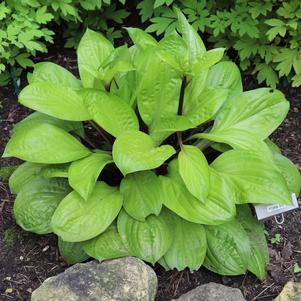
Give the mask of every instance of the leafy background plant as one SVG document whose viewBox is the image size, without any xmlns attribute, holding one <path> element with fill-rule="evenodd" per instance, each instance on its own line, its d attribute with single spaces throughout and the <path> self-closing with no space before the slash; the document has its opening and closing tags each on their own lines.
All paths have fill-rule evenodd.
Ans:
<svg viewBox="0 0 301 301">
<path fill-rule="evenodd" d="M 180 10 L 176 9 L 180 29 L 158 41 L 140 29 L 127 28 L 134 45 L 115 48 L 103 35 L 88 29 L 82 38 L 77 50 L 80 80 L 61 66 L 48 62 L 38 63 L 28 78 L 29 84 L 20 93 L 18 102 L 36 111 L 15 126 L 12 136 L 2 157 L 16 157 L 26 161 L 11 175 L 9 183 L 11 191 L 17 194 L 14 209 L 15 220 L 23 229 L 39 234 L 54 232 L 59 238 L 59 250 L 69 263 L 85 260 L 89 256 L 102 260 L 130 255 L 138 257 L 153 264 L 157 262 L 167 269 L 197 269 L 203 264 L 210 270 L 225 275 L 243 274 L 248 270 L 261 279 L 265 277 L 268 253 L 263 227 L 252 215 L 247 203 L 291 203 L 291 193 L 299 194 L 301 183 L 300 173 L 292 162 L 282 155 L 279 149 L 268 138 L 284 119 L 288 111 L 289 103 L 280 91 L 263 88 L 243 92 L 240 71 L 234 63 L 222 60 L 224 48 L 207 50 L 196 31 L 189 24 Z M 83 122 L 92 124 L 98 135 L 92 143 L 87 135 Z"/>
<path fill-rule="evenodd" d="M 230 51 L 231 57 L 235 58 L 241 69 L 255 75 L 259 83 L 265 83 L 274 88 L 281 78 L 293 87 L 299 87 L 301 83 L 301 5 L 299 0 L 282 1 L 278 0 L 254 1 L 235 0 L 231 1 L 201 0 L 144 0 L 131 3 L 131 11 L 138 10 L 141 18 L 141 23 L 146 23 L 147 31 L 159 35 L 169 33 L 177 27 L 177 19 L 171 5 L 179 6 L 195 29 L 207 36 L 207 43 L 213 43 L 215 47 L 227 47 Z M 122 37 L 122 31 L 116 28 L 116 24 L 122 24 L 125 18 L 129 16 L 127 9 L 129 4 L 125 0 L 117 1 L 105 0 L 69 0 L 57 1 L 27 0 L 15 1 L 11 0 L 0 3 L 0 44 L 0 83 L 5 84 L 9 79 L 9 73 L 5 72 L 5 65 L 26 67 L 33 65 L 30 57 L 35 55 L 37 51 L 46 52 L 46 43 L 52 43 L 54 36 L 53 23 L 63 24 L 63 35 L 67 39 L 66 46 L 71 47 L 76 46 L 86 27 L 103 32 L 110 40 Z M 18 77 L 21 71 L 13 69 L 12 77 Z"/>
</svg>

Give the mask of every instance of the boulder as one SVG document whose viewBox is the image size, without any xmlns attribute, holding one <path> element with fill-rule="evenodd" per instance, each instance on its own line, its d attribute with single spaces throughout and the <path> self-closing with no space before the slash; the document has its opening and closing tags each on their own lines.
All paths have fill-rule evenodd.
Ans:
<svg viewBox="0 0 301 301">
<path fill-rule="evenodd" d="M 280 294 L 279 295 L 274 301 L 300 301 L 301 299 L 301 283 L 297 283 L 295 282 L 289 281 L 284 287 Z"/>
<path fill-rule="evenodd" d="M 194 289 L 183 295 L 179 298 L 173 301 L 246 301 L 243 296 L 240 290 L 236 288 L 233 288 L 225 286 L 220 284 L 214 283 L 210 283 L 202 285 L 201 285 Z"/>
<path fill-rule="evenodd" d="M 87 263 L 83 263 L 77 264 L 67 269 L 62 273 L 56 276 L 46 279 L 41 286 L 32 293 L 31 301 L 123 301 L 151 301 L 155 299 L 157 288 L 157 278 L 155 272 L 147 265 L 137 258 L 129 257 L 117 259 L 100 263 L 96 261 L 91 261 Z"/>
</svg>

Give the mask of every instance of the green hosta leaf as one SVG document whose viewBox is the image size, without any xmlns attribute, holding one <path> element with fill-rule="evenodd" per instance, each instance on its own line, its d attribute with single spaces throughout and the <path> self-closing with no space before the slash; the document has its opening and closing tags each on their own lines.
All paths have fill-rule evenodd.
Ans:
<svg viewBox="0 0 301 301">
<path fill-rule="evenodd" d="M 77 51 L 79 72 L 84 87 L 89 88 L 98 88 L 101 86 L 100 81 L 96 81 L 99 76 L 99 69 L 102 65 L 103 62 L 107 59 L 114 49 L 112 45 L 105 37 L 100 34 L 89 29 L 87 29 L 79 44 Z"/>
<path fill-rule="evenodd" d="M 204 262 L 204 266 L 214 272 L 223 275 L 239 275 L 245 273 L 250 262 L 251 252 L 249 239 L 247 234 L 241 225 L 236 219 L 232 221 L 218 226 L 205 226 L 207 241 L 207 254 Z"/>
<path fill-rule="evenodd" d="M 192 64 L 196 62 L 201 56 L 205 54 L 206 50 L 205 46 L 204 46 L 203 42 L 195 29 L 190 25 L 182 12 L 178 9 L 176 9 L 176 12 L 178 17 L 179 27 L 185 42 L 188 47 L 190 55 L 190 61 Z"/>
<path fill-rule="evenodd" d="M 180 132 L 194 127 L 194 125 L 189 119 L 187 116 L 182 116 L 178 115 L 180 116 L 175 116 L 170 118 L 166 118 L 162 119 L 158 122 L 149 128 L 150 135 L 157 146 L 169 136 L 174 133 L 180 131 Z"/>
<path fill-rule="evenodd" d="M 104 232 L 116 217 L 122 205 L 122 195 L 116 190 L 103 182 L 97 182 L 91 195 L 88 200 L 84 200 L 78 193 L 74 191 L 72 192 L 64 198 L 56 210 L 52 218 L 51 225 L 53 231 L 65 241 L 74 242 L 84 241 L 92 238 Z"/>
<path fill-rule="evenodd" d="M 60 254 L 68 264 L 74 264 L 82 262 L 88 259 L 90 257 L 85 252 L 83 248 L 83 244 L 78 242 L 69 242 L 63 241 L 59 236 L 58 241 L 58 245 Z"/>
<path fill-rule="evenodd" d="M 113 145 L 113 158 L 115 163 L 124 175 L 138 171 L 153 169 L 158 167 L 162 164 L 176 152 L 171 145 L 164 145 L 159 147 L 155 147 L 154 143 L 151 138 L 151 137 L 144 133 L 139 131 L 128 131 L 118 136 Z"/>
<path fill-rule="evenodd" d="M 146 49 L 150 46 L 155 46 L 157 45 L 157 41 L 149 34 L 142 30 L 143 29 L 127 27 L 126 29 L 131 39 L 135 45 L 142 48 L 142 49 Z"/>
<path fill-rule="evenodd" d="M 91 152 L 74 137 L 63 130 L 50 124 L 36 124 L 28 128 L 26 127 L 13 134 L 6 147 L 3 157 L 9 157 L 13 156 L 30 162 L 39 163 L 66 163 L 88 156 Z"/>
<path fill-rule="evenodd" d="M 33 232 L 39 234 L 44 234 L 52 232 L 50 225 L 51 218 L 54 212 L 61 201 L 70 191 L 67 181 L 63 179 L 46 179 L 38 178 L 31 181 L 21 189 L 16 198 L 13 209 L 17 224 L 21 226 L 24 230 Z"/>
<path fill-rule="evenodd" d="M 62 120 L 39 112 L 34 112 L 24 119 L 15 125 L 15 126 L 13 130 L 15 132 L 21 129 L 21 127 L 24 132 L 26 126 L 29 130 L 33 125 L 43 123 L 51 124 L 60 128 L 68 132 L 72 132 L 76 133 L 79 137 L 84 137 L 84 131 L 83 124 L 80 122 Z"/>
<path fill-rule="evenodd" d="M 12 173 L 12 174 L 9 179 L 9 185 L 11 193 L 15 194 L 19 193 L 22 188 L 28 183 L 40 176 L 41 170 L 42 169 L 44 165 L 27 162 L 26 162 L 22 164 Z"/>
<path fill-rule="evenodd" d="M 175 268 L 180 271 L 185 269 L 187 267 L 192 271 L 198 270 L 203 263 L 206 253 L 207 248 L 206 237 L 204 226 L 186 221 L 181 218 L 177 217 L 176 215 L 172 215 L 173 224 L 174 240 L 166 254 L 163 257 L 168 267 L 172 269 Z"/>
<path fill-rule="evenodd" d="M 266 268 L 269 261 L 269 255 L 268 248 L 264 232 L 264 225 L 256 220 L 256 218 L 252 216 L 251 212 L 248 205 L 239 205 L 237 213 L 238 211 L 237 219 L 243 227 L 247 234 L 250 241 L 251 255 L 247 269 L 257 276 L 259 279 L 263 280 L 266 275 Z"/>
<path fill-rule="evenodd" d="M 284 178 L 274 166 L 262 156 L 255 152 L 244 150 L 232 150 L 224 153 L 217 158 L 210 166 L 220 173 L 226 178 L 232 181 L 236 185 L 237 189 L 239 203 L 268 203 L 291 204 L 291 196 Z"/>
<path fill-rule="evenodd" d="M 131 254 L 153 264 L 161 258 L 167 251 L 171 245 L 173 238 L 172 229 L 167 216 L 164 211 L 158 216 L 148 216 L 145 222 L 138 221 L 130 217 L 125 211 L 121 211 L 118 217 L 118 231 L 124 243 L 128 245 L 129 250 Z"/>
<path fill-rule="evenodd" d="M 180 90 L 181 84 L 181 80 L 176 71 L 163 61 L 159 57 L 156 53 L 157 49 L 151 48 L 143 52 L 143 59 L 137 68 L 137 75 L 139 82 L 137 93 L 137 101 L 139 112 L 143 121 L 149 126 L 154 124 L 163 119 L 174 117 L 177 115 Z"/>
<path fill-rule="evenodd" d="M 125 244 L 123 243 L 115 225 L 111 225 L 105 232 L 94 238 L 84 243 L 84 249 L 87 254 L 96 259 L 101 261 L 104 260 L 117 258 L 122 257 L 129 256 L 131 255 L 128 250 Z"/>
<path fill-rule="evenodd" d="M 69 164 L 50 164 L 52 165 L 47 165 L 41 168 L 41 175 L 46 178 L 52 178 L 56 177 L 67 178 L 68 176 L 68 172 Z"/>
<path fill-rule="evenodd" d="M 194 64 L 192 68 L 192 72 L 193 70 L 194 74 L 198 74 L 200 71 L 200 70 L 208 68 L 214 65 L 219 62 L 222 58 L 224 54 L 225 48 L 216 48 L 205 52 Z"/>
<path fill-rule="evenodd" d="M 75 89 L 80 89 L 82 86 L 80 81 L 70 72 L 66 69 L 58 65 L 51 62 L 42 62 L 34 65 L 34 69 L 33 73 L 28 73 L 28 81 L 30 84 L 38 82 L 44 82 L 61 85 L 67 87 Z"/>
<path fill-rule="evenodd" d="M 232 131 L 234 129 L 239 131 L 243 130 L 261 139 L 265 139 L 278 127 L 285 117 L 289 108 L 289 102 L 285 100 L 284 95 L 278 90 L 271 92 L 271 90 L 266 88 L 261 88 L 259 89 L 253 90 L 239 94 L 233 95 L 226 103 L 217 115 L 212 129 L 209 133 L 223 135 L 223 131 L 231 129 Z"/>
<path fill-rule="evenodd" d="M 144 223 L 146 217 L 152 214 L 159 215 L 162 207 L 161 192 L 160 188 L 161 188 L 160 182 L 158 178 L 154 172 L 150 171 L 141 171 L 143 172 L 138 172 L 127 175 L 121 182 L 120 187 L 120 191 L 124 198 L 123 206 L 127 213 L 132 217 Z"/>
<path fill-rule="evenodd" d="M 68 178 L 70 186 L 77 192 L 80 194 L 83 199 L 87 200 L 93 191 L 98 177 L 101 172 L 106 165 L 113 162 L 112 157 L 109 153 L 105 152 L 96 152 L 98 153 L 93 153 L 89 156 L 84 158 L 77 161 L 72 162 L 68 171 Z"/>
<path fill-rule="evenodd" d="M 35 82 L 25 87 L 20 93 L 19 96 L 19 102 L 23 105 L 30 108 L 41 112 L 51 116 L 66 120 L 77 121 L 89 120 L 90 116 L 83 102 L 82 98 L 74 89 L 58 84 L 51 83 L 45 82 Z"/>
<path fill-rule="evenodd" d="M 295 165 L 294 163 L 284 156 L 278 153 L 275 153 L 274 156 L 275 163 L 279 170 L 282 175 L 286 181 L 289 191 L 294 193 L 298 196 L 300 192 L 301 186 L 301 176 L 299 171 Z"/>
<path fill-rule="evenodd" d="M 130 105 L 118 97 L 107 93 L 90 89 L 92 90 L 84 90 L 81 95 L 83 95 L 85 103 L 87 104 L 88 110 L 93 120 L 98 124 L 105 130 L 115 137 L 119 135 L 123 132 L 129 130 L 139 130 L 139 125 L 138 120 L 133 109 L 130 106 Z"/>
<path fill-rule="evenodd" d="M 212 169 L 210 169 L 210 185 L 209 194 L 206 200 L 205 204 L 202 203 L 192 195 L 189 193 L 178 172 L 178 164 L 176 159 L 169 164 L 169 176 L 167 177 L 160 176 L 160 180 L 162 185 L 162 194 L 163 204 L 168 208 L 181 217 L 186 220 L 195 223 L 213 225 L 221 224 L 234 218 L 235 212 L 235 205 L 236 199 L 234 187 L 219 174 Z"/>
<path fill-rule="evenodd" d="M 201 151 L 197 147 L 190 145 L 182 145 L 181 150 L 178 157 L 179 167 L 179 172 L 187 188 L 192 195 L 204 203 L 209 191 L 209 169 L 207 161 L 205 157 Z"/>
<path fill-rule="evenodd" d="M 227 88 L 236 93 L 237 92 L 242 92 L 242 84 L 240 72 L 238 68 L 234 63 L 225 61 L 217 64 L 210 68 L 208 76 L 207 81 L 208 88 L 213 87 L 211 88 L 218 87 Z"/>
<path fill-rule="evenodd" d="M 184 102 L 184 106 L 183 113 L 187 116 L 194 126 L 197 126 L 209 120 L 213 119 L 216 114 L 225 102 L 229 94 L 228 89 L 220 88 L 214 88 L 212 89 L 206 89 L 201 92 L 196 98 L 190 97 L 185 98 Z"/>
</svg>

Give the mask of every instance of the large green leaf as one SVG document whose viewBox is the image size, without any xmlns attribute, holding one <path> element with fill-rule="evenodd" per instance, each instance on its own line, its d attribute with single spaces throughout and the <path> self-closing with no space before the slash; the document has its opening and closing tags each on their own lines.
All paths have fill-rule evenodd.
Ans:
<svg viewBox="0 0 301 301">
<path fill-rule="evenodd" d="M 97 182 L 93 191 L 88 200 L 84 200 L 78 193 L 74 191 L 72 192 L 64 198 L 56 210 L 52 218 L 51 225 L 53 231 L 65 241 L 74 242 L 84 241 L 92 238 L 104 232 L 116 217 L 122 205 L 122 195 L 115 189 L 102 182 Z"/>
<path fill-rule="evenodd" d="M 242 92 L 242 84 L 241 77 L 239 69 L 234 63 L 226 61 L 223 61 L 211 67 L 208 74 L 207 81 L 208 88 L 215 88 L 220 87 L 229 89 L 232 93 L 237 93 Z"/>
<path fill-rule="evenodd" d="M 52 165 L 47 165 L 41 168 L 41 175 L 46 178 L 53 178 L 55 177 L 68 178 L 68 173 L 69 165 L 71 164 L 50 164 Z"/>
<path fill-rule="evenodd" d="M 149 34 L 144 31 L 144 30 L 138 28 L 134 28 L 128 27 L 126 29 L 130 37 L 134 44 L 143 49 L 147 49 L 147 47 L 151 46 L 155 46 L 157 45 L 157 41 Z"/>
<path fill-rule="evenodd" d="M 89 120 L 90 116 L 84 104 L 83 99 L 74 89 L 58 84 L 51 83 L 47 82 L 34 82 L 23 89 L 20 93 L 18 98 L 20 103 L 25 106 L 51 116 L 66 120 L 74 121 L 78 121 Z"/>
<path fill-rule="evenodd" d="M 291 196 L 284 178 L 273 164 L 265 159 L 263 156 L 255 152 L 244 150 L 230 150 L 219 156 L 211 165 L 211 166 L 229 180 L 230 180 L 237 186 L 238 202 L 241 203 L 268 203 L 291 204 Z"/>
<path fill-rule="evenodd" d="M 188 117 L 186 116 L 177 115 L 177 116 L 162 119 L 153 125 L 149 127 L 149 133 L 156 145 L 158 145 L 167 138 L 167 137 L 176 132 L 181 132 L 194 127 L 194 124 L 190 121 Z"/>
<path fill-rule="evenodd" d="M 176 9 L 177 17 L 178 15 L 179 28 L 183 38 L 189 50 L 190 58 L 190 63 L 193 64 L 206 53 L 206 49 L 202 40 L 196 30 L 190 25 L 182 12 L 178 9 Z"/>
<path fill-rule="evenodd" d="M 75 89 L 80 89 L 82 86 L 80 81 L 70 72 L 66 69 L 54 63 L 50 62 L 41 62 L 34 65 L 34 69 L 33 73 L 28 73 L 28 81 L 30 84 L 38 82 L 46 82 L 50 83 L 57 84 Z"/>
<path fill-rule="evenodd" d="M 173 269 L 174 267 L 178 270 L 183 270 L 187 267 L 192 271 L 198 270 L 203 263 L 206 253 L 207 247 L 205 230 L 203 225 L 188 222 L 180 218 L 173 214 L 172 216 L 174 233 L 174 239 L 172 245 L 164 256 L 164 259 L 169 268 Z"/>
<path fill-rule="evenodd" d="M 80 42 L 77 50 L 78 64 L 80 76 L 83 86 L 87 88 L 97 88 L 101 87 L 100 81 L 98 80 L 100 69 L 103 63 L 110 55 L 114 49 L 111 43 L 102 35 L 89 29 L 87 29 Z"/>
<path fill-rule="evenodd" d="M 52 232 L 50 225 L 51 218 L 54 212 L 61 201 L 71 190 L 66 180 L 62 179 L 50 179 L 36 178 L 23 187 L 17 196 L 14 205 L 14 214 L 17 224 L 21 226 L 24 230 L 33 232 L 39 234 L 44 234 Z"/>
<path fill-rule="evenodd" d="M 76 133 L 79 137 L 84 137 L 84 131 L 83 124 L 80 122 L 72 121 L 68 121 L 60 119 L 38 112 L 34 112 L 18 123 L 14 126 L 13 132 L 15 132 L 25 127 L 30 128 L 32 125 L 40 123 L 46 123 L 51 124 L 63 129 L 68 132 L 72 132 Z"/>
<path fill-rule="evenodd" d="M 298 196 L 300 192 L 301 186 L 301 176 L 299 171 L 295 165 L 294 163 L 284 156 L 279 153 L 275 153 L 274 156 L 275 163 L 281 173 L 286 181 L 289 191 L 294 193 Z"/>
<path fill-rule="evenodd" d="M 147 170 L 156 168 L 163 164 L 165 160 L 172 156 L 175 152 L 172 146 L 168 145 L 164 145 L 159 147 L 155 147 L 154 143 L 151 138 L 151 137 L 144 133 L 139 131 L 127 131 L 118 136 L 113 145 L 113 158 L 115 163 L 124 175 L 134 172 L 139 171 Z"/>
<path fill-rule="evenodd" d="M 243 130 L 257 137 L 262 140 L 266 138 L 278 127 L 285 117 L 289 108 L 289 103 L 285 99 L 284 95 L 279 91 L 272 91 L 267 88 L 261 88 L 259 89 L 253 90 L 246 92 L 232 95 L 216 116 L 214 124 L 210 133 L 215 134 L 223 135 L 223 131 L 231 129 L 232 130 Z"/>
<path fill-rule="evenodd" d="M 91 152 L 75 138 L 62 129 L 47 123 L 43 124 L 35 124 L 30 127 L 23 128 L 13 134 L 6 147 L 3 157 L 9 157 L 13 156 L 30 162 L 39 163 L 64 163 L 69 162 L 88 156 Z"/>
<path fill-rule="evenodd" d="M 192 195 L 204 203 L 209 191 L 209 167 L 206 158 L 202 152 L 195 146 L 189 145 L 182 145 L 178 156 L 179 168 L 179 172 L 187 188 Z"/>
<path fill-rule="evenodd" d="M 43 164 L 37 164 L 28 162 L 24 162 L 26 163 L 21 164 L 12 174 L 9 179 L 9 186 L 11 193 L 15 194 L 19 193 L 23 186 L 27 185 L 26 184 L 40 176 L 41 170 L 44 166 Z"/>
<path fill-rule="evenodd" d="M 84 200 L 88 199 L 91 194 L 93 190 L 98 177 L 101 172 L 106 165 L 113 162 L 112 157 L 108 152 L 99 151 L 95 153 L 93 153 L 89 156 L 84 158 L 77 161 L 72 162 L 68 171 L 68 178 L 70 186 L 77 192 L 78 192 Z"/>
<path fill-rule="evenodd" d="M 128 103 L 124 101 L 118 97 L 107 93 L 91 89 L 82 90 L 82 94 L 86 105 L 93 120 L 105 130 L 115 137 L 119 135 L 123 132 L 129 130 L 139 130 L 139 123 L 135 113 Z"/>
<path fill-rule="evenodd" d="M 237 220 L 233 220 L 233 221 L 216 226 L 205 226 L 207 241 L 207 254 L 204 262 L 204 266 L 214 272 L 223 275 L 239 275 L 245 273 L 249 264 L 251 255 L 250 244 L 249 239 L 247 234 L 241 225 Z"/>
<path fill-rule="evenodd" d="M 161 258 L 167 251 L 171 245 L 173 238 L 171 225 L 169 224 L 169 220 L 164 211 L 161 212 L 159 216 L 150 215 L 146 219 L 144 223 L 136 220 L 131 217 L 123 210 L 119 214 L 117 223 L 119 232 L 123 241 L 129 248 L 131 255 L 136 256 L 144 260 L 153 264 Z"/>
<path fill-rule="evenodd" d="M 235 208 L 236 196 L 234 187 L 219 174 L 214 169 L 210 168 L 210 185 L 209 194 L 204 204 L 194 197 L 187 189 L 178 171 L 178 164 L 176 159 L 170 163 L 168 177 L 160 176 L 160 180 L 162 185 L 162 192 L 163 204 L 168 208 L 181 217 L 186 220 L 195 223 L 213 225 L 221 224 L 230 220 L 235 216 Z"/>
<path fill-rule="evenodd" d="M 123 243 L 115 225 L 111 225 L 107 230 L 98 236 L 84 243 L 84 249 L 87 254 L 96 259 L 101 261 L 104 260 L 117 258 L 131 255 L 128 250 L 125 244 Z"/>
<path fill-rule="evenodd" d="M 246 232 L 250 241 L 251 255 L 247 268 L 260 279 L 263 280 L 266 275 L 266 268 L 269 261 L 269 255 L 268 248 L 264 232 L 264 225 L 258 221 L 252 215 L 250 209 L 247 205 L 239 205 L 237 211 L 237 219 L 241 224 Z"/>
<path fill-rule="evenodd" d="M 174 117 L 177 115 L 181 83 L 181 79 L 177 72 L 161 59 L 156 53 L 156 49 L 151 48 L 144 52 L 141 61 L 137 67 L 138 86 L 137 95 L 137 101 L 139 112 L 143 121 L 149 126 L 155 124 L 162 119 Z"/>
<path fill-rule="evenodd" d="M 88 259 L 90 257 L 85 252 L 83 248 L 83 244 L 79 242 L 69 242 L 63 241 L 59 236 L 58 241 L 58 245 L 60 254 L 68 264 L 74 264 L 82 262 Z"/>
<path fill-rule="evenodd" d="M 127 175 L 121 182 L 120 187 L 120 191 L 124 198 L 123 206 L 127 213 L 132 217 L 140 221 L 144 222 L 146 217 L 152 214 L 159 215 L 162 207 L 161 191 L 160 190 L 161 186 L 158 178 L 154 172 L 150 171 L 142 171 Z"/>
<path fill-rule="evenodd" d="M 196 98 L 190 97 L 192 98 L 186 98 L 184 102 L 184 107 L 183 112 L 195 126 L 197 126 L 209 120 L 213 119 L 216 114 L 225 102 L 228 96 L 228 90 L 223 88 L 215 88 L 213 89 L 207 89 L 203 90 L 200 94 L 198 94 Z"/>
</svg>

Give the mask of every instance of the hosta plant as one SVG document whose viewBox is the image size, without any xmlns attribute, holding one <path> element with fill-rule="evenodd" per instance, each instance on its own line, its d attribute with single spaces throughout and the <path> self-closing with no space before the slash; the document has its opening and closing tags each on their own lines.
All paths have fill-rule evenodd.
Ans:
<svg viewBox="0 0 301 301">
<path fill-rule="evenodd" d="M 85 260 L 90 256 L 102 260 L 126 256 L 136 256 L 152 264 L 157 262 L 167 269 L 185 269 L 196 270 L 202 265 L 215 272 L 225 275 L 237 275 L 250 271 L 262 279 L 268 262 L 268 252 L 262 225 L 252 215 L 249 203 L 266 203 L 291 204 L 291 192 L 298 194 L 300 189 L 300 175 L 295 167 L 268 138 L 286 116 L 289 105 L 281 91 L 264 88 L 243 92 L 239 69 L 231 62 L 221 61 L 224 49 L 206 50 L 201 39 L 182 14 L 177 10 L 180 28 L 158 42 L 141 29 L 127 28 L 134 45 L 116 48 L 100 34 L 89 30 L 83 36 L 77 51 L 80 80 L 60 66 L 47 62 L 36 64 L 33 72 L 28 77 L 29 84 L 20 93 L 18 102 L 36 111 L 16 125 L 3 157 L 16 157 L 26 161 L 10 177 L 10 190 L 17 195 L 13 210 L 16 220 L 23 229 L 39 234 L 54 232 L 59 238 L 59 246 L 61 253 L 69 264 Z"/>
</svg>

